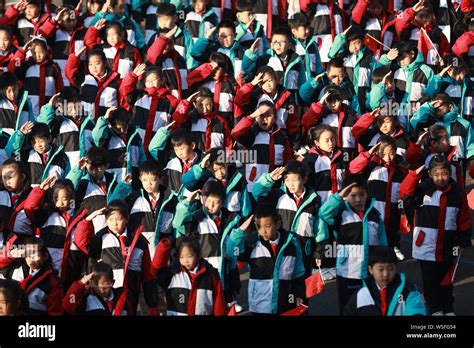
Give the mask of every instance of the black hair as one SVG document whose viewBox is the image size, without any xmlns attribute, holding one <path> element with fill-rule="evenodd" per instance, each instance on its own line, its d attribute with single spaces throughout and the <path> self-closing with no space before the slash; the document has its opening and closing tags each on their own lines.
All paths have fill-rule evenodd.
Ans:
<svg viewBox="0 0 474 348">
<path fill-rule="evenodd" d="M 103 50 L 102 49 L 94 48 L 88 53 L 87 58 L 87 62 L 89 62 L 89 59 L 94 56 L 99 56 L 105 65 L 107 65 L 107 59 Z"/>
<path fill-rule="evenodd" d="M 64 190 L 63 189 L 67 191 L 70 197 L 70 200 L 75 200 L 76 192 L 74 186 L 70 180 L 68 179 L 58 179 L 55 183 L 53 187 L 53 202 L 56 202 L 60 190 Z"/>
<path fill-rule="evenodd" d="M 213 102 L 214 95 L 210 89 L 206 87 L 199 87 L 197 91 L 199 93 L 197 97 L 200 98 L 210 98 L 212 101 Z"/>
<path fill-rule="evenodd" d="M 331 68 L 340 68 L 345 69 L 343 60 L 339 57 L 337 57 L 330 60 L 327 65 L 327 71 L 330 71 Z"/>
<path fill-rule="evenodd" d="M 106 148 L 91 146 L 93 147 L 90 147 L 86 154 L 87 161 L 93 166 L 101 166 L 105 165 L 106 166 L 110 164 L 110 155 L 109 151 L 105 149 Z"/>
<path fill-rule="evenodd" d="M 10 72 L 3 72 L 0 76 L 0 85 L 2 89 L 6 89 L 7 87 L 14 86 L 18 86 L 18 79 L 16 75 L 14 73 Z"/>
<path fill-rule="evenodd" d="M 296 13 L 292 18 L 288 19 L 288 24 L 291 30 L 292 29 L 297 29 L 302 26 L 307 27 L 309 26 L 309 21 L 307 16 L 302 12 L 298 13 Z"/>
<path fill-rule="evenodd" d="M 381 135 L 378 141 L 380 144 L 380 145 L 377 151 L 377 155 L 381 158 L 383 157 L 383 153 L 386 147 L 394 147 L 396 151 L 397 145 L 395 139 L 388 135 L 384 135 L 386 134 L 382 135 Z"/>
<path fill-rule="evenodd" d="M 291 44 L 292 36 L 288 29 L 284 27 L 278 27 L 274 29 L 271 36 L 273 39 L 273 36 L 278 35 L 280 35 L 285 36 L 289 44 L 290 42 Z"/>
<path fill-rule="evenodd" d="M 363 31 L 359 26 L 353 25 L 346 37 L 347 38 L 347 42 L 348 44 L 352 41 L 359 39 L 363 41 L 365 36 L 364 32 Z"/>
<path fill-rule="evenodd" d="M 13 315 L 22 315 L 22 309 L 26 308 L 27 298 L 23 290 L 20 286 L 18 282 L 12 279 L 0 279 L 0 291 L 9 303 L 12 304 L 13 310 Z"/>
<path fill-rule="evenodd" d="M 28 135 L 29 141 L 32 142 L 35 138 L 39 137 L 48 139 L 51 137 L 51 133 L 48 125 L 44 123 L 38 122 L 33 125 L 31 132 Z"/>
<path fill-rule="evenodd" d="M 454 74 L 458 74 L 462 72 L 466 72 L 466 74 L 469 70 L 469 68 L 465 61 L 462 58 L 452 55 L 442 58 L 445 62 L 445 66 L 447 66 L 452 65 Z"/>
<path fill-rule="evenodd" d="M 174 4 L 168 3 L 161 3 L 157 6 L 156 15 L 159 16 L 175 16 L 176 14 L 176 8 Z"/>
<path fill-rule="evenodd" d="M 355 187 L 359 187 L 364 189 L 365 191 L 367 188 L 367 182 L 365 178 L 360 174 L 350 174 L 345 177 L 342 184 L 342 187 L 345 188 L 354 183 L 355 183 Z"/>
<path fill-rule="evenodd" d="M 414 54 L 414 59 L 416 59 L 418 51 L 418 50 L 411 42 L 407 41 L 401 41 L 395 46 L 398 50 L 398 55 L 397 59 L 400 60 L 404 58 L 412 53 Z"/>
<path fill-rule="evenodd" d="M 311 127 L 308 132 L 307 135 L 307 142 L 309 146 L 313 146 L 315 141 L 319 141 L 319 140 L 321 136 L 324 132 L 330 132 L 333 134 L 334 138 L 338 138 L 336 132 L 334 128 L 326 124 L 319 124 L 319 125 Z"/>
<path fill-rule="evenodd" d="M 428 129 L 429 135 L 428 140 L 429 138 L 429 143 L 434 142 L 439 142 L 441 139 L 441 134 L 443 133 L 447 133 L 447 129 L 443 126 L 438 124 L 433 124 L 435 125 L 431 125 Z"/>
<path fill-rule="evenodd" d="M 228 75 L 232 79 L 234 74 L 232 62 L 228 56 L 222 53 L 218 52 L 213 52 L 210 54 L 209 61 L 217 62 L 218 66 L 218 67 L 222 67 L 224 71 L 224 73 Z"/>
<path fill-rule="evenodd" d="M 241 12 L 248 11 L 253 12 L 255 7 L 255 3 L 251 0 L 236 0 L 235 7 L 235 9 L 236 13 Z"/>
<path fill-rule="evenodd" d="M 106 1 L 104 0 L 89 0 L 91 4 L 95 4 L 104 5 Z"/>
<path fill-rule="evenodd" d="M 296 174 L 301 176 L 301 178 L 304 178 L 308 176 L 307 166 L 306 166 L 300 161 L 293 160 L 291 161 L 287 162 L 285 166 L 285 171 L 283 175 L 286 179 L 286 175 L 291 174 Z"/>
<path fill-rule="evenodd" d="M 196 256 L 200 257 L 201 253 L 201 248 L 200 244 L 196 238 L 192 236 L 186 236 L 182 238 L 182 239 L 179 243 L 178 249 L 178 253 L 177 254 L 179 259 L 179 256 L 184 248 L 185 247 L 187 247 L 191 249 L 196 255 Z"/>
<path fill-rule="evenodd" d="M 325 92 L 329 94 L 326 100 L 327 102 L 332 103 L 336 101 L 343 101 L 342 93 L 342 89 L 340 87 L 336 86 L 331 86 L 326 89 Z"/>
<path fill-rule="evenodd" d="M 222 20 L 218 25 L 216 29 L 217 34 L 221 28 L 227 28 L 232 29 L 232 30 L 235 34 L 236 30 L 235 23 L 230 20 Z"/>
<path fill-rule="evenodd" d="M 47 247 L 43 239 L 38 237 L 35 237 L 25 240 L 25 248 L 26 248 L 33 245 L 36 246 L 36 251 L 43 255 L 47 255 L 49 258 L 49 255 Z M 25 251 L 28 253 L 28 250 Z"/>
<path fill-rule="evenodd" d="M 373 70 L 372 75 L 372 83 L 377 84 L 381 82 L 385 76 L 387 74 L 390 72 L 390 68 L 385 66 L 381 66 L 383 67 L 379 67 Z"/>
<path fill-rule="evenodd" d="M 44 50 L 48 51 L 48 46 L 47 42 L 41 39 L 34 39 L 31 43 L 29 47 L 30 52 L 31 51 L 37 46 L 41 46 Z"/>
<path fill-rule="evenodd" d="M 104 40 L 105 38 L 107 33 L 110 28 L 116 28 L 120 36 L 123 37 L 124 33 L 125 33 L 126 36 L 126 33 L 123 28 L 123 27 L 119 22 L 114 20 L 114 21 L 107 22 L 107 23 L 105 26 L 103 31 L 104 35 Z"/>
<path fill-rule="evenodd" d="M 163 175 L 162 169 L 157 161 L 152 159 L 153 160 L 147 160 L 142 163 L 139 167 L 139 175 L 146 174 L 154 175 L 155 176 L 161 178 Z"/>
<path fill-rule="evenodd" d="M 13 158 L 8 158 L 1 166 L 2 172 L 4 168 L 10 166 L 15 167 L 15 170 L 18 172 L 19 176 L 23 176 L 25 177 L 23 185 L 24 189 L 30 187 L 30 175 L 29 168 L 24 162 L 18 161 L 17 161 Z"/>
<path fill-rule="evenodd" d="M 265 202 L 260 202 L 257 206 L 254 211 L 254 216 L 256 219 L 260 219 L 264 217 L 271 217 L 275 223 L 281 220 L 281 218 L 274 204 L 264 201 Z"/>
<path fill-rule="evenodd" d="M 97 284 L 100 278 L 103 277 L 108 278 L 106 279 L 114 280 L 113 271 L 112 267 L 107 263 L 102 261 L 95 263 L 92 269 L 93 275 L 92 279 L 93 283 Z"/>
<path fill-rule="evenodd" d="M 27 4 L 30 4 L 39 6 L 41 9 L 42 3 L 42 1 L 40 0 L 26 0 Z"/>
<path fill-rule="evenodd" d="M 215 180 L 208 180 L 204 185 L 202 189 L 202 196 L 208 197 L 211 196 L 220 198 L 224 203 L 226 197 L 226 193 L 225 189 L 221 183 Z"/>
<path fill-rule="evenodd" d="M 68 103 L 75 103 L 80 102 L 80 94 L 78 88 L 77 88 L 73 86 L 66 86 L 61 90 L 60 95 L 60 100 L 64 101 Z"/>
<path fill-rule="evenodd" d="M 442 102 L 445 106 L 453 105 L 453 102 L 451 98 L 448 94 L 444 93 L 438 93 L 433 96 L 432 101 L 438 100 Z"/>
<path fill-rule="evenodd" d="M 266 106 L 268 106 L 270 108 L 272 115 L 274 115 L 276 118 L 276 114 L 277 112 L 275 104 L 269 100 L 264 100 L 259 103 L 258 102 L 257 108 L 263 105 Z"/>
<path fill-rule="evenodd" d="M 383 111 L 376 119 L 376 123 L 378 128 L 379 126 L 379 129 L 384 122 L 386 118 L 390 118 L 393 123 L 395 129 L 399 129 L 400 127 L 400 125 L 398 117 L 396 115 L 392 115 L 384 114 Z"/>
<path fill-rule="evenodd" d="M 183 128 L 179 128 L 174 131 L 174 132 L 171 137 L 171 146 L 174 147 L 178 146 L 185 145 L 191 146 L 194 142 L 194 138 L 192 133 L 187 129 Z"/>
<path fill-rule="evenodd" d="M 122 107 L 118 107 L 118 108 L 111 112 L 110 117 L 109 115 L 109 120 L 110 125 L 115 126 L 119 124 L 130 124 L 132 117 L 129 111 Z"/>
<path fill-rule="evenodd" d="M 216 148 L 211 148 L 208 153 L 210 154 L 209 163 L 210 161 L 211 166 L 214 164 L 224 165 L 227 163 L 226 159 L 227 159 L 225 150 L 224 149 L 215 147 Z"/>
<path fill-rule="evenodd" d="M 106 218 L 110 217 L 114 212 L 118 212 L 118 213 L 126 218 L 129 218 L 130 214 L 129 212 L 129 208 L 127 204 L 124 200 L 115 199 L 108 203 L 107 207 L 104 214 Z"/>
<path fill-rule="evenodd" d="M 451 173 L 451 167 L 450 163 L 446 157 L 438 154 L 439 155 L 434 155 L 430 161 L 428 166 L 428 170 L 431 172 L 434 169 L 442 168 L 443 169 L 447 169 L 449 173 L 450 171 Z"/>
<path fill-rule="evenodd" d="M 261 73 L 263 74 L 262 76 L 266 74 L 270 75 L 273 79 L 273 80 L 277 81 L 277 78 L 275 70 L 272 67 L 267 65 L 260 66 L 257 70 L 255 75 L 257 75 Z"/>
<path fill-rule="evenodd" d="M 11 27 L 4 25 L 0 25 L 0 31 L 4 31 L 7 32 L 10 37 L 10 40 L 12 40 L 13 36 L 13 32 L 11 28 Z M 12 42 L 11 43 L 12 45 Z"/>
<path fill-rule="evenodd" d="M 369 260 L 368 265 L 373 267 L 374 265 L 378 263 L 389 264 L 397 264 L 398 260 L 393 248 L 386 246 L 374 246 L 370 251 L 369 256 Z"/>
</svg>

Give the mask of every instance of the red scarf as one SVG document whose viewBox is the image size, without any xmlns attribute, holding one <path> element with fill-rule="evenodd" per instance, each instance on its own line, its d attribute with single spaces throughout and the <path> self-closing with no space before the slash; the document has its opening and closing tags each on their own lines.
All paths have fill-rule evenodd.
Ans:
<svg viewBox="0 0 474 348">
<path fill-rule="evenodd" d="M 149 152 L 148 147 L 153 135 L 153 128 L 154 122 L 156 115 L 157 105 L 160 99 L 166 97 L 166 95 L 170 95 L 169 89 L 162 87 L 153 87 L 149 88 L 145 88 L 145 91 L 151 98 L 150 108 L 148 114 L 146 125 L 144 141 L 144 146 L 147 156 L 149 156 Z"/>
<path fill-rule="evenodd" d="M 107 71 L 106 74 L 103 78 L 99 79 L 95 78 L 98 86 L 98 90 L 94 101 L 94 118 L 95 122 L 98 119 L 99 115 L 99 109 L 100 97 L 104 89 L 116 78 L 117 74 L 116 72 L 109 73 Z"/>
</svg>

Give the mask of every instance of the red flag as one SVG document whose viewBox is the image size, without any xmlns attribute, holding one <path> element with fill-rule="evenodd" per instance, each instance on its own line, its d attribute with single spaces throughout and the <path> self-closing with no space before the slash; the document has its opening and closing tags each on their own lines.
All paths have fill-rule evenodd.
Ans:
<svg viewBox="0 0 474 348">
<path fill-rule="evenodd" d="M 305 282 L 306 286 L 306 297 L 309 298 L 322 292 L 325 284 L 320 271 L 319 271 L 314 274 L 307 278 L 306 278 Z"/>
<path fill-rule="evenodd" d="M 236 316 L 237 314 L 235 307 L 235 304 L 233 304 L 230 308 L 228 312 L 227 316 Z"/>
<path fill-rule="evenodd" d="M 366 34 L 364 40 L 364 42 L 365 46 L 375 53 L 376 53 L 378 48 L 379 48 L 380 43 L 374 38 L 368 34 Z"/>
<path fill-rule="evenodd" d="M 307 312 L 308 308 L 306 305 L 301 305 L 279 315 L 282 316 L 300 316 Z"/>
<path fill-rule="evenodd" d="M 418 45 L 418 49 L 422 54 L 424 58 L 424 62 L 427 63 L 428 54 L 429 50 L 434 49 L 436 49 L 433 45 L 425 30 L 421 29 L 420 28 L 419 34 Z"/>
</svg>

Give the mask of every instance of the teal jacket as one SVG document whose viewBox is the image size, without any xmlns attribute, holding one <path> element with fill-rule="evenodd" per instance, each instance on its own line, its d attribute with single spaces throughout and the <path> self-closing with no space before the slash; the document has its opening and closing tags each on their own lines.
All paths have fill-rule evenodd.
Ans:
<svg viewBox="0 0 474 348">
<path fill-rule="evenodd" d="M 470 113 L 470 110 L 464 110 L 465 105 L 464 103 L 466 95 L 466 91 L 468 93 L 473 90 L 474 87 L 472 81 L 467 77 L 463 80 L 461 84 L 449 76 L 445 76 L 441 77 L 440 75 L 434 75 L 432 79 L 430 79 L 426 88 L 426 94 L 431 98 L 438 93 L 443 92 L 451 85 L 461 85 L 461 101 L 460 105 L 461 107 L 460 114 L 462 115 Z"/>
<path fill-rule="evenodd" d="M 324 71 L 322 65 L 321 61 L 318 47 L 317 42 L 314 38 L 310 40 L 306 45 L 299 40 L 293 38 L 293 40 L 297 54 L 300 54 L 300 52 L 304 52 L 304 57 L 305 77 L 307 81 L 320 74 Z M 315 56 L 315 60 L 312 65 L 312 60 L 311 56 L 313 53 Z"/>
</svg>

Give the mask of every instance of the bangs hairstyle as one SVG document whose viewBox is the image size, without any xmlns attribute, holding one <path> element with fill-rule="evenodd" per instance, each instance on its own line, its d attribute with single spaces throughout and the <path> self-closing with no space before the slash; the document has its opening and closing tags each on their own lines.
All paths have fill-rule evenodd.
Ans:
<svg viewBox="0 0 474 348">
<path fill-rule="evenodd" d="M 23 162 L 17 161 L 13 158 L 8 158 L 1 166 L 2 173 L 5 168 L 9 167 L 13 167 L 18 174 L 20 176 L 24 176 L 23 187 L 27 189 L 31 188 L 30 187 L 30 178 L 29 167 Z"/>
<path fill-rule="evenodd" d="M 435 155 L 430 161 L 428 167 L 429 172 L 436 169 L 444 169 L 448 170 L 448 173 L 451 173 L 451 166 L 448 160 L 445 156 L 439 155 Z"/>
<path fill-rule="evenodd" d="M 367 189 L 367 182 L 364 177 L 360 174 L 349 174 L 351 175 L 346 175 L 345 179 L 343 181 L 342 188 L 345 188 L 354 183 L 355 183 L 355 187 L 361 188 L 365 190 Z"/>
<path fill-rule="evenodd" d="M 53 187 L 53 195 L 52 193 L 53 202 L 56 202 L 58 198 L 59 191 L 61 190 L 65 190 L 69 193 L 70 200 L 75 200 L 76 196 L 75 188 L 74 187 L 72 183 L 69 179 L 60 179 L 58 180 L 57 180 Z"/>
<path fill-rule="evenodd" d="M 221 183 L 215 180 L 208 180 L 204 185 L 202 189 L 202 196 L 207 197 L 216 197 L 220 199 L 221 199 L 222 203 L 224 203 L 226 197 L 226 193 L 225 189 Z"/>
<path fill-rule="evenodd" d="M 319 124 L 319 125 L 311 127 L 308 131 L 307 136 L 307 144 L 311 147 L 315 145 L 314 142 L 319 140 L 321 136 L 324 132 L 331 132 L 334 138 L 337 139 L 337 135 L 335 129 L 332 127 L 326 124 Z"/>
<path fill-rule="evenodd" d="M 191 132 L 188 130 L 184 128 L 179 128 L 174 131 L 174 132 L 171 137 L 171 146 L 173 147 L 177 147 L 182 145 L 186 145 L 191 146 L 194 142 L 194 138 Z"/>
<path fill-rule="evenodd" d="M 285 170 L 283 174 L 284 180 L 288 174 L 295 174 L 300 175 L 302 179 L 303 178 L 307 177 L 309 174 L 306 165 L 305 165 L 300 161 L 293 160 L 288 162 L 285 166 Z"/>
<path fill-rule="evenodd" d="M 378 263 L 383 264 L 397 264 L 398 260 L 393 248 L 386 246 L 375 246 L 371 248 L 369 255 L 369 260 L 368 265 L 373 267 L 374 265 Z"/>
<path fill-rule="evenodd" d="M 163 176 L 163 172 L 161 167 L 157 161 L 152 159 L 153 160 L 147 160 L 140 165 L 139 170 L 139 176 L 146 174 L 152 175 L 157 177 L 160 178 Z"/>
<path fill-rule="evenodd" d="M 104 277 L 108 279 L 113 281 L 114 279 L 112 267 L 108 264 L 102 261 L 95 263 L 92 269 L 93 275 L 92 279 L 93 283 L 97 284 L 100 279 L 100 278 Z"/>
<path fill-rule="evenodd" d="M 179 243 L 178 250 L 178 259 L 183 249 L 186 247 L 192 250 L 195 255 L 199 258 L 201 254 L 201 248 L 200 244 L 196 238 L 192 236 L 184 236 Z"/>
<path fill-rule="evenodd" d="M 122 200 L 112 200 L 108 205 L 106 209 L 104 214 L 106 218 L 110 217 L 113 213 L 117 212 L 122 216 L 128 219 L 130 215 L 129 210 L 129 208 L 126 202 Z"/>
<path fill-rule="evenodd" d="M 275 206 L 275 205 L 268 201 L 261 201 L 257 206 L 254 211 L 254 215 L 255 219 L 260 219 L 266 217 L 271 217 L 274 223 L 276 223 L 281 220 L 281 218 Z"/>
</svg>

